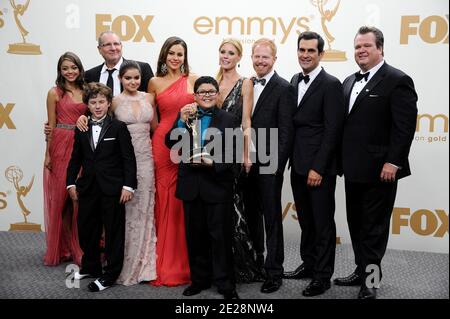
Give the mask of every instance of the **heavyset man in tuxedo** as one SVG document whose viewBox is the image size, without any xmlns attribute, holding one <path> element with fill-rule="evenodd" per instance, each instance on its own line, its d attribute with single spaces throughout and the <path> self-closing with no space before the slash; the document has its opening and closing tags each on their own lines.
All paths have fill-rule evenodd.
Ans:
<svg viewBox="0 0 450 319">
<path fill-rule="evenodd" d="M 303 296 L 313 296 L 321 294 L 330 288 L 330 280 L 333 274 L 334 268 L 336 240 L 336 228 L 334 220 L 336 176 L 338 172 L 337 152 L 341 136 L 345 110 L 342 86 L 339 80 L 325 71 L 319 64 L 324 54 L 324 40 L 320 35 L 314 32 L 304 32 L 299 35 L 297 48 L 298 60 L 302 70 L 292 78 L 291 83 L 297 91 L 297 108 L 293 118 L 295 130 L 294 146 L 290 161 L 291 165 L 291 182 L 298 218 L 301 228 L 301 239 L 300 252 L 303 263 L 293 272 L 285 273 L 284 278 L 291 279 L 313 278 L 310 283 L 303 292 Z"/>
<path fill-rule="evenodd" d="M 251 122 L 251 126 L 256 132 L 256 161 L 249 172 L 244 191 L 244 200 L 246 219 L 257 256 L 257 261 L 260 266 L 264 265 L 267 278 L 261 288 L 261 292 L 270 293 L 278 290 L 282 283 L 284 252 L 281 200 L 281 195 L 283 180 L 283 172 L 291 150 L 293 135 L 292 115 L 295 105 L 293 89 L 287 81 L 279 76 L 273 69 L 277 56 L 276 46 L 272 40 L 262 38 L 256 41 L 252 48 L 252 58 L 253 66 L 257 76 L 254 80 L 254 98 Z M 277 145 L 278 150 L 270 154 L 270 163 L 264 163 L 264 156 Z M 278 129 L 278 139 L 274 139 L 270 134 L 270 129 Z M 264 262 L 264 229 L 266 234 L 266 242 L 267 254 Z M 260 143 L 266 137 L 265 144 Z"/>
<path fill-rule="evenodd" d="M 398 180 L 411 174 L 408 160 L 408 156 L 415 131 L 417 112 L 417 96 L 412 79 L 403 72 L 387 64 L 384 60 L 384 39 L 383 34 L 378 28 L 362 26 L 354 38 L 355 60 L 361 70 L 355 74 L 350 75 L 343 83 L 346 111 L 342 145 L 342 160 L 345 183 L 347 218 L 357 269 L 348 277 L 335 279 L 335 284 L 344 286 L 357 285 L 361 286 L 358 298 L 365 299 L 376 299 L 376 288 L 381 275 L 381 262 L 386 250 L 389 233 L 390 219 L 395 200 Z"/>
<path fill-rule="evenodd" d="M 122 44 L 118 35 L 112 31 L 106 31 L 101 33 L 98 39 L 98 50 L 104 59 L 104 63 L 90 69 L 85 72 L 85 79 L 86 83 L 95 82 L 99 82 L 108 86 L 112 91 L 114 96 L 119 95 L 123 89 L 118 76 L 121 64 L 125 60 L 122 55 Z M 153 72 L 149 64 L 147 63 L 136 61 L 139 65 L 141 70 L 141 83 L 138 90 L 146 93 L 149 80 L 154 76 Z"/>
<path fill-rule="evenodd" d="M 136 161 L 130 134 L 125 123 L 111 118 L 107 113 L 112 101 L 112 94 L 110 89 L 101 83 L 89 83 L 83 93 L 83 101 L 88 107 L 91 113 L 89 128 L 85 133 L 75 129 L 75 139 L 71 158 L 67 171 L 67 187 L 71 198 L 79 202 L 78 217 L 78 229 L 80 245 L 84 253 L 82 259 L 81 270 L 75 274 L 75 279 L 82 279 L 88 277 L 98 278 L 88 285 L 88 289 L 93 292 L 103 290 L 112 286 L 120 274 L 122 267 L 124 255 L 125 225 L 125 202 L 130 201 L 137 186 L 136 169 Z M 104 229 L 105 233 L 105 252 L 107 264 L 102 275 L 102 268 L 99 243 Z M 81 168 L 81 176 L 78 177 Z"/>
</svg>

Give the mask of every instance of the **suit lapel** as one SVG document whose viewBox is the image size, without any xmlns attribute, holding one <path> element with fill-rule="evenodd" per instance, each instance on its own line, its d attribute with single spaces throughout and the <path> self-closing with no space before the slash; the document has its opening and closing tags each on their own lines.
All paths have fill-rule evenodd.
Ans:
<svg viewBox="0 0 450 319">
<path fill-rule="evenodd" d="M 278 76 L 276 72 L 274 74 L 265 86 L 265 87 L 261 93 L 258 100 L 253 113 L 252 117 L 256 116 L 255 115 L 261 107 L 261 106 L 266 98 L 269 96 L 272 91 L 277 85 L 278 80 Z"/>
<path fill-rule="evenodd" d="M 348 114 L 350 98 L 351 92 L 356 79 L 355 80 L 355 75 L 351 75 L 344 83 L 343 88 L 345 100 L 345 107 L 346 113 L 344 114 Z"/>
<path fill-rule="evenodd" d="M 350 109 L 350 114 L 352 114 L 357 107 L 364 98 L 369 95 L 370 91 L 379 84 L 381 80 L 385 77 L 387 69 L 386 64 L 385 62 L 383 65 L 369 81 L 364 87 L 356 99 L 351 110 Z"/>
<path fill-rule="evenodd" d="M 218 119 L 217 108 L 218 107 L 214 107 L 212 111 L 212 116 L 211 121 L 209 125 L 208 129 L 211 128 L 217 128 Z M 204 141 L 204 148 L 211 140 L 211 136 L 207 136 L 209 137 Z"/>
<path fill-rule="evenodd" d="M 86 131 L 87 135 L 86 133 L 89 143 L 89 144 L 91 148 L 92 152 L 95 152 L 95 148 L 94 144 L 92 131 L 92 127 L 90 127 L 88 131 L 87 133 Z"/>
<path fill-rule="evenodd" d="M 326 72 L 322 69 L 320 72 L 308 88 L 303 97 L 300 103 L 297 108 L 297 111 L 301 108 L 306 101 L 321 83 L 324 77 L 324 72 Z"/>
</svg>

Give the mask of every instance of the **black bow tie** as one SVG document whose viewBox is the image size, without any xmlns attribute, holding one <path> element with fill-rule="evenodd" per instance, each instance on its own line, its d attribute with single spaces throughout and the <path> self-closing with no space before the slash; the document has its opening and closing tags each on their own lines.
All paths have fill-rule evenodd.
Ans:
<svg viewBox="0 0 450 319">
<path fill-rule="evenodd" d="M 263 86 L 265 86 L 266 82 L 266 79 L 262 78 L 263 79 L 259 79 L 255 77 L 253 79 L 253 85 L 257 85 L 255 84 L 259 83 Z"/>
<path fill-rule="evenodd" d="M 304 76 L 302 72 L 299 76 L 299 82 L 301 82 L 303 80 L 305 83 L 306 85 L 310 80 L 310 79 L 309 75 Z"/>
<path fill-rule="evenodd" d="M 101 127 L 103 126 L 104 122 L 105 119 L 100 120 L 96 121 L 91 119 L 89 119 L 89 124 L 90 126 L 95 125 L 97 125 Z"/>
<path fill-rule="evenodd" d="M 370 72 L 365 72 L 367 73 L 361 74 L 360 72 L 356 72 L 358 73 L 355 73 L 355 77 L 357 82 L 362 80 L 364 78 L 366 82 L 367 82 Z"/>
<path fill-rule="evenodd" d="M 199 118 L 199 119 L 205 116 L 207 116 L 211 117 L 212 115 L 212 110 L 205 110 L 199 109 L 197 113 L 197 118 Z"/>
</svg>

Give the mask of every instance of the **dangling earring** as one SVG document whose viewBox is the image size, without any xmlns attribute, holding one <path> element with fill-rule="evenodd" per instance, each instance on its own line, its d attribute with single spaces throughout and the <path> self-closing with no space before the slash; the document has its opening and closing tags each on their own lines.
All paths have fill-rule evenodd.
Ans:
<svg viewBox="0 0 450 319">
<path fill-rule="evenodd" d="M 163 63 L 161 66 L 161 71 L 163 75 L 165 75 L 169 72 L 168 71 L 166 63 Z"/>
<path fill-rule="evenodd" d="M 180 67 L 181 74 L 182 72 L 184 75 L 185 71 L 185 67 L 183 63 Z"/>
<path fill-rule="evenodd" d="M 240 68 L 240 63 L 238 63 L 238 68 Z"/>
</svg>

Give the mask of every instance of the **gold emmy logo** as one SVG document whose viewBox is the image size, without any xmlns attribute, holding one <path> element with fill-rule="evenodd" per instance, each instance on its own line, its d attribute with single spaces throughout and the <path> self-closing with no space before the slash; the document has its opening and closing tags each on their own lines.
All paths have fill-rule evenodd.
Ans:
<svg viewBox="0 0 450 319">
<path fill-rule="evenodd" d="M 42 225 L 28 222 L 27 217 L 31 213 L 25 206 L 23 202 L 22 197 L 26 197 L 32 187 L 34 180 L 34 174 L 28 186 L 20 186 L 20 182 L 23 178 L 23 173 L 21 169 L 17 166 L 9 166 L 5 171 L 5 176 L 7 180 L 13 184 L 16 190 L 16 198 L 22 213 L 24 217 L 24 222 L 20 222 L 16 223 L 10 225 L 10 231 L 34 231 L 41 232 L 41 226 Z"/>
<path fill-rule="evenodd" d="M 345 61 L 347 60 L 345 52 L 337 50 L 332 49 L 331 44 L 335 39 L 329 31 L 327 25 L 326 27 L 326 22 L 330 22 L 335 15 L 338 9 L 340 4 L 340 0 L 337 3 L 333 10 L 326 9 L 323 7 L 327 4 L 328 0 L 311 0 L 312 5 L 318 8 L 321 15 L 321 23 L 323 31 L 324 31 L 328 47 L 328 48 L 324 53 L 323 61 Z"/>
<path fill-rule="evenodd" d="M 7 52 L 12 54 L 33 55 L 38 55 L 42 54 L 40 50 L 40 46 L 35 44 L 27 43 L 25 38 L 29 33 L 24 27 L 19 19 L 19 15 L 22 16 L 28 8 L 30 0 L 27 0 L 25 4 L 16 4 L 14 0 L 10 0 L 10 3 L 14 11 L 14 16 L 15 22 L 21 34 L 22 38 L 22 43 L 9 44 L 9 48 Z"/>
</svg>

